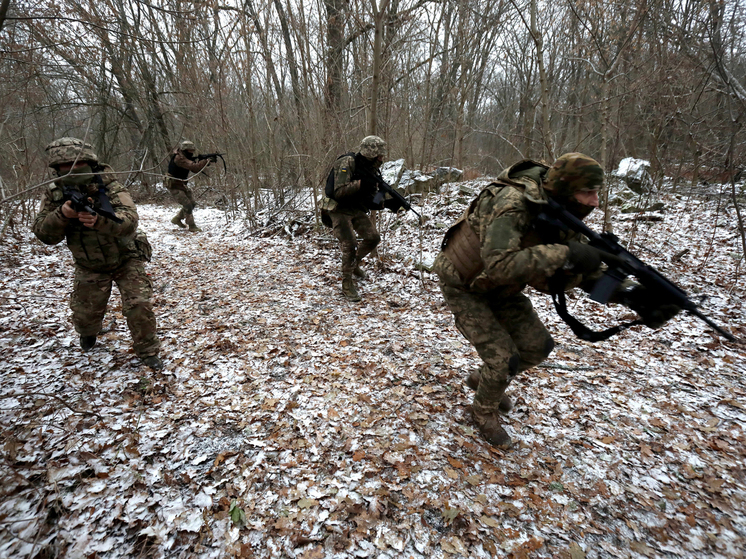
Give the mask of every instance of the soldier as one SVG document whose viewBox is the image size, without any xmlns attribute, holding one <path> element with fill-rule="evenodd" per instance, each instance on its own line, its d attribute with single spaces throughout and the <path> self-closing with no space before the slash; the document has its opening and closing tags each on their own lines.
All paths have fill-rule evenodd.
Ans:
<svg viewBox="0 0 746 559">
<path fill-rule="evenodd" d="M 122 311 L 126 318 L 134 343 L 134 351 L 145 365 L 155 370 L 161 370 L 164 365 L 158 356 L 160 344 L 156 334 L 156 323 L 152 307 L 152 284 L 144 269 L 144 260 L 150 261 L 151 249 L 144 232 L 138 230 L 138 213 L 128 191 L 109 174 L 113 170 L 108 166 L 100 163 L 90 144 L 76 138 L 63 137 L 46 146 L 49 157 L 49 165 L 59 178 L 45 190 L 39 211 L 33 225 L 33 233 L 45 244 L 54 245 L 65 239 L 73 257 L 75 266 L 74 285 L 70 306 L 73 312 L 73 323 L 80 337 L 81 348 L 86 352 L 94 347 L 105 313 L 113 282 L 117 283 L 122 299 Z M 95 214 L 74 209 L 69 198 L 71 192 L 80 192 Z"/>
<path fill-rule="evenodd" d="M 580 153 L 569 153 L 558 158 L 551 167 L 529 160 L 523 161 L 505 170 L 473 200 L 466 212 L 447 232 L 434 266 L 444 298 L 454 315 L 457 328 L 472 343 L 484 364 L 467 378 L 466 384 L 476 391 L 472 406 L 472 417 L 487 441 L 498 448 L 509 448 L 512 440 L 502 426 L 499 413 L 509 413 L 513 403 L 505 391 L 517 374 L 544 361 L 553 350 L 554 342 L 522 290 L 528 285 L 544 292 L 551 292 L 550 284 L 559 281 L 566 291 L 578 286 L 587 291 L 601 274 L 601 258 L 598 250 L 583 243 L 578 234 L 547 231 L 538 225 L 535 219 L 550 196 L 579 219 L 585 219 L 598 205 L 598 192 L 603 182 L 603 170 L 596 161 Z M 646 325 L 657 329 L 680 310 L 674 306 L 659 306 L 646 295 L 642 286 L 627 281 L 612 302 L 624 302 L 641 316 Z"/>
<path fill-rule="evenodd" d="M 180 211 L 170 222 L 182 228 L 187 228 L 191 232 L 198 232 L 203 231 L 194 223 L 193 210 L 196 206 L 192 192 L 188 185 L 188 178 L 189 172 L 198 173 L 211 163 L 211 159 L 196 160 L 194 143 L 186 140 L 181 142 L 176 150 L 172 153 L 168 167 L 168 176 L 166 180 L 166 186 L 177 203 L 181 205 Z"/>
<path fill-rule="evenodd" d="M 360 266 L 362 259 L 375 249 L 381 238 L 369 215 L 370 210 L 383 209 L 383 204 L 374 204 L 373 199 L 379 189 L 372 176 L 379 174 L 386 151 L 386 142 L 378 136 L 367 136 L 362 140 L 357 153 L 349 153 L 337 159 L 327 181 L 326 197 L 322 203 L 322 220 L 332 228 L 334 236 L 339 240 L 342 259 L 342 293 L 351 303 L 362 300 L 353 281 L 353 275 L 363 279 L 367 276 Z M 362 239 L 358 247 L 357 240 L 358 234 Z"/>
</svg>

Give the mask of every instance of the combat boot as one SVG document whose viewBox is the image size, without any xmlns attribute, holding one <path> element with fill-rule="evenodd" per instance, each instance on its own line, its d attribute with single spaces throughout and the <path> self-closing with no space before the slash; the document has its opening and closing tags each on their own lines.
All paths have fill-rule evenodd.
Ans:
<svg viewBox="0 0 746 559">
<path fill-rule="evenodd" d="M 171 219 L 171 223 L 176 225 L 181 228 L 186 228 L 187 226 L 182 222 L 182 218 L 177 215 Z"/>
<path fill-rule="evenodd" d="M 95 346 L 97 338 L 95 335 L 91 336 L 86 336 L 80 335 L 80 345 L 82 350 L 86 352 L 90 350 Z"/>
<path fill-rule="evenodd" d="M 144 364 L 155 371 L 159 371 L 163 369 L 163 362 L 159 357 L 154 355 L 155 356 L 149 356 L 142 358 L 143 365 Z"/>
<path fill-rule="evenodd" d="M 351 277 L 347 277 L 342 279 L 342 292 L 349 302 L 358 302 L 362 300 L 357 290 L 354 282 Z"/>
<path fill-rule="evenodd" d="M 484 438 L 494 447 L 505 450 L 509 449 L 512 445 L 512 440 L 508 434 L 501 425 L 501 421 L 498 413 L 494 412 L 486 413 L 480 413 L 473 406 L 472 411 L 472 416 L 480 431 Z"/>
<path fill-rule="evenodd" d="M 195 225 L 190 225 L 188 229 L 189 232 L 202 232 L 202 229 L 199 227 Z"/>
<path fill-rule="evenodd" d="M 481 374 L 479 370 L 474 370 L 467 378 L 465 384 L 471 389 L 475 391 L 477 390 L 481 379 Z M 499 411 L 505 414 L 509 413 L 513 407 L 513 403 L 511 399 L 507 394 L 503 394 L 499 404 Z"/>
</svg>

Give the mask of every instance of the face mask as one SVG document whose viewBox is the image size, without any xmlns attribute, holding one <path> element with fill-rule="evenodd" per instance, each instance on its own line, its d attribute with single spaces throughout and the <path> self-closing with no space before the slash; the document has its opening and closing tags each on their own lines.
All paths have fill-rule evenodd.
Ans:
<svg viewBox="0 0 746 559">
<path fill-rule="evenodd" d="M 582 204 L 572 196 L 571 197 L 555 198 L 558 202 L 564 206 L 567 211 L 579 219 L 582 220 L 590 214 L 596 207 Z"/>
<path fill-rule="evenodd" d="M 83 166 L 77 167 L 71 170 L 69 175 L 65 176 L 61 181 L 65 186 L 80 186 L 88 184 L 93 180 L 94 176 L 92 168 L 89 164 Z M 62 173 L 63 177 L 67 173 Z"/>
</svg>

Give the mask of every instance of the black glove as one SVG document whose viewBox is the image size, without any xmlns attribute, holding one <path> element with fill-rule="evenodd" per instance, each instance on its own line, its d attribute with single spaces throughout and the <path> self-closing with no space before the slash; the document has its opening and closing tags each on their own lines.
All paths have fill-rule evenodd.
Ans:
<svg viewBox="0 0 746 559">
<path fill-rule="evenodd" d="M 671 303 L 660 303 L 654 295 L 643 286 L 637 285 L 621 296 L 621 302 L 638 314 L 646 326 L 653 329 L 659 328 L 681 311 L 681 308 Z"/>
<path fill-rule="evenodd" d="M 209 161 L 212 163 L 216 163 L 217 161 L 217 156 L 213 156 L 209 158 Z"/>
<path fill-rule="evenodd" d="M 600 266 L 602 262 L 601 257 L 601 251 L 589 245 L 575 241 L 570 241 L 568 244 L 569 249 L 568 259 L 565 265 L 565 269 L 573 273 L 586 275 L 596 271 Z"/>
</svg>

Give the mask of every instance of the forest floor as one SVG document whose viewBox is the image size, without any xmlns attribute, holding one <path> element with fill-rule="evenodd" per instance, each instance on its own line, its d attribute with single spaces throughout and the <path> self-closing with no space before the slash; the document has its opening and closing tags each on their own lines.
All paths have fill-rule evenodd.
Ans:
<svg viewBox="0 0 746 559">
<path fill-rule="evenodd" d="M 155 306 L 165 370 L 155 375 L 135 358 L 116 288 L 96 348 L 83 354 L 70 321 L 71 257 L 64 244 L 44 247 L 27 229 L 6 233 L 0 251 L 0 556 L 18 558 L 221 557 L 356 558 L 560 557 L 569 559 L 636 557 L 743 557 L 746 546 L 746 347 L 721 339 L 696 318 L 681 314 L 657 332 L 638 326 L 597 345 L 581 341 L 558 319 L 547 296 L 529 291 L 537 310 L 556 340 L 556 349 L 544 364 L 520 375 L 510 388 L 517 405 L 504 422 L 516 445 L 511 451 L 496 451 L 482 439 L 469 417 L 472 394 L 462 381 L 480 360 L 455 328 L 432 274 L 416 270 L 422 247 L 426 261 L 435 257 L 445 226 L 458 217 L 470 199 L 455 187 L 424 202 L 425 226 L 418 230 L 413 214 L 382 215 L 380 262 L 367 264 L 369 279 L 359 281 L 363 302 L 350 304 L 340 296 L 339 249 L 328 231 L 304 231 L 295 225 L 271 237 L 249 236 L 242 223 L 212 208 L 195 211 L 204 233 L 190 234 L 169 223 L 175 207 L 140 205 L 140 222 L 155 250 L 148 269 L 155 286 Z M 703 311 L 739 338 L 746 338 L 746 287 L 737 267 L 742 255 L 734 208 L 722 201 L 669 195 L 662 221 L 641 222 L 615 214 L 615 230 L 638 254 L 703 302 Z M 633 317 L 623 307 L 601 307 L 579 293 L 568 300 L 571 312 L 596 328 Z"/>
</svg>

